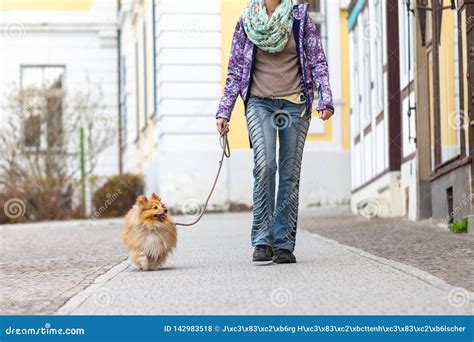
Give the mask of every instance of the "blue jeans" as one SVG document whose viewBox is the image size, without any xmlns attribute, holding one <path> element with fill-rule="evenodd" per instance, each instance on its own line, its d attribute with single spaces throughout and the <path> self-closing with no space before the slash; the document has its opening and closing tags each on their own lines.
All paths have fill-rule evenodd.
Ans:
<svg viewBox="0 0 474 342">
<path fill-rule="evenodd" d="M 246 113 L 247 126 L 254 153 L 254 165 L 253 174 L 254 178 L 253 201 L 253 221 L 251 238 L 253 246 L 260 245 L 272 246 L 274 250 L 284 249 L 294 251 L 297 225 L 300 173 L 303 150 L 311 118 L 311 113 L 306 113 L 305 103 L 297 104 L 284 100 L 263 98 L 251 96 L 247 104 Z M 277 163 L 276 159 L 277 135 L 279 140 L 278 163 L 278 191 L 275 195 Z"/>
</svg>

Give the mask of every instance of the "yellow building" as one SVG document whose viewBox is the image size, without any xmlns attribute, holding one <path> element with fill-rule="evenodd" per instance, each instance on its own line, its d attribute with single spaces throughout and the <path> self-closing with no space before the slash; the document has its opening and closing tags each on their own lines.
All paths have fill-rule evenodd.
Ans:
<svg viewBox="0 0 474 342">
<path fill-rule="evenodd" d="M 122 156 L 125 171 L 142 172 L 145 176 L 147 192 L 157 191 L 174 207 L 181 206 L 185 208 L 199 206 L 204 199 L 215 173 L 220 149 L 214 118 L 226 78 L 228 60 L 233 32 L 246 0 L 207 0 L 203 2 L 162 0 L 122 1 L 119 18 L 121 37 L 121 68 Z M 325 124 L 314 115 L 309 134 L 303 164 L 300 202 L 302 206 L 330 205 L 347 203 L 349 198 L 349 106 L 347 9 L 337 1 L 312 1 L 312 16 L 320 28 L 328 57 L 337 114 Z M 252 151 L 249 144 L 242 102 L 239 98 L 232 115 L 230 138 L 232 156 L 226 163 L 216 194 L 210 204 L 216 209 L 251 206 L 252 172 Z M 330 20 L 331 31 L 325 27 Z"/>
<path fill-rule="evenodd" d="M 468 91 L 472 85 L 469 79 L 472 43 L 469 18 L 473 10 L 473 4 L 448 0 L 439 1 L 427 0 L 423 6 L 419 6 L 417 1 L 395 2 L 389 6 L 381 0 L 352 0 L 349 11 L 349 22 L 351 53 L 352 167 L 352 194 L 351 201 L 353 210 L 369 216 L 408 216 L 411 220 L 432 217 L 447 224 L 468 216 L 472 213 L 472 181 L 473 177 L 472 146 L 472 107 L 471 95 Z"/>
<path fill-rule="evenodd" d="M 474 173 L 472 125 L 468 124 L 473 121 L 472 95 L 469 91 L 473 85 L 469 74 L 472 74 L 472 57 L 469 52 L 472 48 L 473 37 L 470 20 L 474 11 L 474 5 L 463 1 L 453 2 L 449 0 L 439 2 L 435 1 L 428 1 L 427 6 L 430 10 L 426 11 L 422 8 L 416 8 L 415 13 L 417 28 L 414 38 L 416 42 L 417 74 L 416 88 L 417 92 L 417 147 L 419 171 L 418 175 L 420 187 L 420 217 L 433 217 L 446 223 L 450 223 L 468 216 L 473 212 L 473 177 Z"/>
</svg>

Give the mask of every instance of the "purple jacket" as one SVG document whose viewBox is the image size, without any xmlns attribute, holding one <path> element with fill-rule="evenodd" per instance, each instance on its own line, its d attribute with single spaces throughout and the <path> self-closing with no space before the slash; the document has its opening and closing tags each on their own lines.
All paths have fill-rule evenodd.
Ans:
<svg viewBox="0 0 474 342">
<path fill-rule="evenodd" d="M 322 47 L 320 37 L 312 20 L 308 13 L 308 3 L 304 3 L 294 6 L 293 11 L 294 20 L 293 31 L 297 47 L 297 51 L 300 63 L 300 73 L 302 77 L 308 112 L 312 111 L 315 89 L 319 94 L 319 102 L 316 110 L 328 109 L 334 112 L 331 89 L 330 88 L 328 67 L 326 57 Z M 250 96 L 250 91 L 257 47 L 247 38 L 243 25 L 241 17 L 236 26 L 233 38 L 228 69 L 228 74 L 224 90 L 224 94 L 220 102 L 216 118 L 224 118 L 229 120 L 237 98 L 240 93 L 245 105 L 246 105 Z"/>
</svg>

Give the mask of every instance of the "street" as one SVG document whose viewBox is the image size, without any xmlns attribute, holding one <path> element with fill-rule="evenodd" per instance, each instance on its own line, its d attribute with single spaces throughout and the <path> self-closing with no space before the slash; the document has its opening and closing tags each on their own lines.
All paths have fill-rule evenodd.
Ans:
<svg viewBox="0 0 474 342">
<path fill-rule="evenodd" d="M 126 260 L 126 251 L 120 244 L 121 220 L 98 220 L 94 222 L 55 223 L 0 227 L 2 262 L 1 298 L 2 314 L 109 314 L 156 314 L 179 314 L 184 315 L 221 314 L 313 314 L 351 315 L 420 314 L 473 314 L 473 293 L 456 284 L 450 285 L 444 280 L 413 266 L 371 254 L 351 246 L 346 246 L 308 230 L 306 226 L 318 226 L 318 218 L 322 216 L 325 223 L 332 217 L 332 224 L 337 225 L 338 217 L 344 217 L 340 224 L 345 225 L 362 220 L 339 210 L 314 209 L 302 211 L 295 255 L 299 263 L 291 265 L 254 265 L 251 261 L 252 249 L 249 242 L 250 213 L 208 214 L 197 226 L 179 229 L 178 247 L 163 269 L 153 272 L 138 271 Z M 472 234 L 464 237 L 470 243 Z"/>
</svg>

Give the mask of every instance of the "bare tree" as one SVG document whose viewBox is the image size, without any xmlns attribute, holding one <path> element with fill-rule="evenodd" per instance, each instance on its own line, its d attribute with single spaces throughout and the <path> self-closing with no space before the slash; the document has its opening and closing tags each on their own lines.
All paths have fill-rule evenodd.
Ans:
<svg viewBox="0 0 474 342">
<path fill-rule="evenodd" d="M 85 149 L 84 158 L 85 173 L 87 177 L 92 175 L 100 154 L 113 143 L 116 127 L 113 116 L 107 112 L 102 100 L 102 93 L 100 87 L 85 86 L 86 90 L 67 94 L 62 88 L 62 80 L 58 79 L 46 87 L 30 87 L 26 89 L 15 87 L 8 97 L 7 102 L 10 113 L 8 122 L 4 123 L 0 138 L 0 191 L 3 197 L 13 197 L 22 200 L 26 208 L 24 217 L 28 220 L 39 220 L 67 218 L 73 215 L 74 205 L 79 202 L 74 197 L 80 184 L 81 166 L 80 132 L 83 131 Z"/>
</svg>

